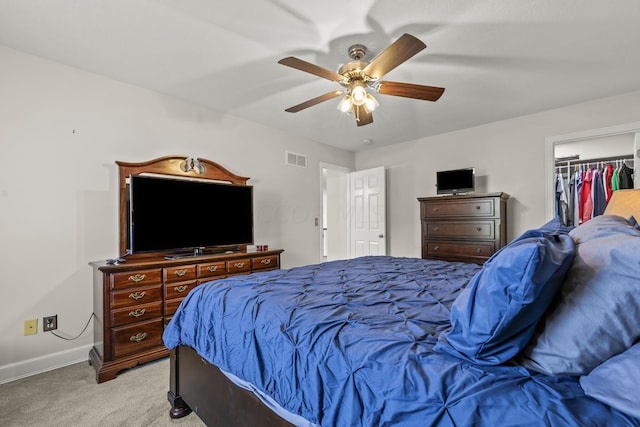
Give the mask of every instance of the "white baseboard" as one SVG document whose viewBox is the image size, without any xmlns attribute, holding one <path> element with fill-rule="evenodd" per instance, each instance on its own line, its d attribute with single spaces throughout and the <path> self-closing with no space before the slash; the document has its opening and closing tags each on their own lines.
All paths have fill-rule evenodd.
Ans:
<svg viewBox="0 0 640 427">
<path fill-rule="evenodd" d="M 92 345 L 83 346 L 23 361 L 2 366 L 0 366 L 0 384 L 6 383 L 34 375 L 85 361 L 88 363 L 88 354 Z"/>
</svg>

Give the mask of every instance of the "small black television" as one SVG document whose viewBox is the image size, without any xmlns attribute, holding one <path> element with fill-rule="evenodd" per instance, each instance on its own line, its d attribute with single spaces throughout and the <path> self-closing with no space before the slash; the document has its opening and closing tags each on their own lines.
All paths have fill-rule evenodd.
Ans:
<svg viewBox="0 0 640 427">
<path fill-rule="evenodd" d="M 188 249 L 199 249 L 220 248 L 253 244 L 253 186 L 248 186 L 198 180 L 178 179 L 148 175 L 132 175 L 129 182 L 128 205 L 129 212 L 127 245 L 129 253 L 160 252 L 177 252 Z"/>
<path fill-rule="evenodd" d="M 452 194 L 469 193 L 475 191 L 475 168 L 463 168 L 459 169 L 440 171 L 436 171 L 436 180 L 437 194 Z"/>
</svg>

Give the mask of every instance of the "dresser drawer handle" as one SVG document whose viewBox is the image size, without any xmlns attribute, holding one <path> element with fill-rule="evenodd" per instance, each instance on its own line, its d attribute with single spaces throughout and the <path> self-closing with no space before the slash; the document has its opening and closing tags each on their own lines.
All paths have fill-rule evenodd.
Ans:
<svg viewBox="0 0 640 427">
<path fill-rule="evenodd" d="M 137 309 L 128 313 L 130 317 L 138 318 L 142 316 L 146 313 L 146 309 Z"/>
<path fill-rule="evenodd" d="M 174 289 L 176 292 L 181 293 L 188 289 L 188 286 L 186 285 L 182 285 L 180 286 L 176 286 Z"/>
<path fill-rule="evenodd" d="M 475 208 L 476 210 L 480 210 L 481 208 L 481 206 L 480 205 L 476 205 Z"/>
<path fill-rule="evenodd" d="M 433 228 L 433 231 L 437 231 L 435 232 L 439 231 L 439 226 L 438 228 L 437 226 Z"/>
<path fill-rule="evenodd" d="M 146 275 L 144 274 L 136 274 L 129 277 L 128 280 L 133 282 L 136 283 L 143 281 L 146 277 Z"/>
<path fill-rule="evenodd" d="M 173 273 L 177 276 L 181 277 L 187 274 L 187 270 L 185 269 L 179 269 L 181 270 L 177 270 Z"/>
<path fill-rule="evenodd" d="M 140 342 L 144 340 L 148 337 L 148 333 L 144 332 L 140 332 L 142 333 L 139 333 L 130 337 L 130 341 L 133 342 Z"/>
<path fill-rule="evenodd" d="M 434 251 L 438 251 L 439 250 L 439 246 L 435 246 L 434 249 Z"/>
<path fill-rule="evenodd" d="M 237 262 L 239 263 L 235 263 L 234 266 L 235 268 L 240 269 L 238 268 L 243 268 L 245 264 L 244 262 Z"/>
<path fill-rule="evenodd" d="M 139 300 L 146 296 L 146 292 L 144 291 L 138 291 L 134 293 L 130 293 L 129 298 L 136 300 Z"/>
<path fill-rule="evenodd" d="M 477 248 L 476 252 L 478 253 L 476 254 L 481 254 L 483 252 L 482 249 L 483 248 Z"/>
<path fill-rule="evenodd" d="M 267 258 L 268 259 L 263 259 L 259 262 L 261 262 L 261 264 L 265 265 L 269 265 L 271 263 L 271 259 Z"/>
<path fill-rule="evenodd" d="M 209 272 L 213 272 L 217 271 L 218 267 L 217 265 L 213 266 L 208 266 L 207 269 Z"/>
<path fill-rule="evenodd" d="M 438 207 L 434 207 L 432 210 L 435 212 L 439 211 L 439 208 Z"/>
<path fill-rule="evenodd" d="M 482 229 L 481 227 L 477 227 L 476 229 L 479 233 L 480 231 L 481 233 Z"/>
</svg>

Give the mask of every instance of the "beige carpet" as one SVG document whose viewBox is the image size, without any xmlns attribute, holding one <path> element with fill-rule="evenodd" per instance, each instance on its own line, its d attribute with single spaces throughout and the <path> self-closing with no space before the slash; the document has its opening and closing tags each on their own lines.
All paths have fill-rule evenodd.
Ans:
<svg viewBox="0 0 640 427">
<path fill-rule="evenodd" d="M 0 385 L 0 426 L 80 426 L 84 427 L 95 426 L 204 426 L 203 422 L 193 413 L 181 419 L 171 420 L 168 414 L 170 407 L 167 398 L 169 375 L 169 358 L 121 372 L 116 379 L 98 385 L 95 380 L 95 371 L 87 362 L 76 364 L 9 383 Z"/>
</svg>

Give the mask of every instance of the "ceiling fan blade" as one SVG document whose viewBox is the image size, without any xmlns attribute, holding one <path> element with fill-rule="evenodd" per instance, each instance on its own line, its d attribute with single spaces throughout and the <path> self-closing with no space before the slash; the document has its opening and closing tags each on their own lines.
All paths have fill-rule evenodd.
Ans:
<svg viewBox="0 0 640 427">
<path fill-rule="evenodd" d="M 441 96 L 445 90 L 445 88 L 398 82 L 384 81 L 380 81 L 378 84 L 378 93 L 386 95 L 396 96 L 431 101 L 437 101 Z"/>
<path fill-rule="evenodd" d="M 286 109 L 285 111 L 288 112 L 294 113 L 313 106 L 320 103 L 337 97 L 343 94 L 343 90 L 336 90 L 314 98 L 306 101 L 302 103 Z"/>
<path fill-rule="evenodd" d="M 305 61 L 295 57 L 288 57 L 280 60 L 278 63 L 284 65 L 309 73 L 313 74 L 320 77 L 333 81 L 340 82 L 344 80 L 343 76 L 333 71 L 328 69 Z"/>
<path fill-rule="evenodd" d="M 380 78 L 384 75 L 422 50 L 426 48 L 426 44 L 415 37 L 405 33 L 398 39 L 379 54 L 363 69 L 364 73 L 369 76 L 375 78 Z"/>
<path fill-rule="evenodd" d="M 367 111 L 364 107 L 365 106 L 354 106 L 356 121 L 358 127 L 373 123 L 373 117 L 371 112 Z"/>
</svg>

